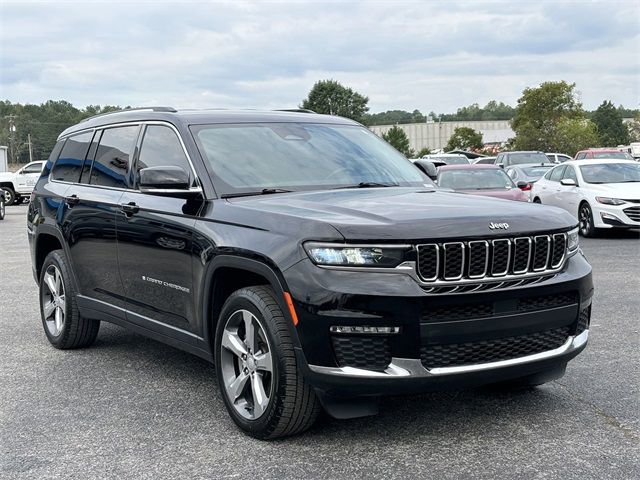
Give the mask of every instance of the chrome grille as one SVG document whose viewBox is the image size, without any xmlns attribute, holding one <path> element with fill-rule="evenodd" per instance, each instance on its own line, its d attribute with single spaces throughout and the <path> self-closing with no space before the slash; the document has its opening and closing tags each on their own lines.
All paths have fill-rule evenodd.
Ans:
<svg viewBox="0 0 640 480">
<path fill-rule="evenodd" d="M 559 269 L 563 264 L 566 257 L 567 237 L 564 232 L 548 235 L 494 239 L 490 241 L 476 240 L 465 242 L 448 242 L 417 245 L 418 259 L 417 268 L 420 279 L 424 282 L 437 284 L 463 282 L 477 280 L 489 280 L 493 278 L 499 281 L 501 277 L 517 278 L 533 274 L 546 274 Z"/>
<path fill-rule="evenodd" d="M 638 222 L 640 222 L 640 206 L 634 206 L 627 208 L 623 209 L 623 212 L 632 220 Z"/>
</svg>

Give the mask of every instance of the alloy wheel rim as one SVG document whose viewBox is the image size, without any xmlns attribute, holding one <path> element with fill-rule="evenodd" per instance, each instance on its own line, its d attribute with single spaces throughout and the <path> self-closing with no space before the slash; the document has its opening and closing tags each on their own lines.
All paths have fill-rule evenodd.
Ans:
<svg viewBox="0 0 640 480">
<path fill-rule="evenodd" d="M 11 197 L 10 193 L 6 190 L 3 190 L 4 200 L 5 198 L 5 203 L 9 202 Z"/>
<path fill-rule="evenodd" d="M 587 232 L 590 228 L 590 222 L 589 213 L 586 207 L 581 208 L 580 223 L 580 227 L 583 232 Z"/>
<path fill-rule="evenodd" d="M 49 332 L 53 336 L 58 336 L 64 327 L 66 302 L 65 290 L 62 276 L 58 268 L 54 265 L 50 265 L 45 272 L 43 279 L 42 298 L 42 307 L 45 324 Z"/>
<path fill-rule="evenodd" d="M 268 408 L 273 388 L 273 363 L 272 352 L 264 328 L 256 316 L 247 310 L 242 309 L 235 312 L 229 316 L 222 334 L 220 364 L 225 393 L 236 411 L 243 417 L 249 420 L 256 420 L 262 416 Z"/>
</svg>

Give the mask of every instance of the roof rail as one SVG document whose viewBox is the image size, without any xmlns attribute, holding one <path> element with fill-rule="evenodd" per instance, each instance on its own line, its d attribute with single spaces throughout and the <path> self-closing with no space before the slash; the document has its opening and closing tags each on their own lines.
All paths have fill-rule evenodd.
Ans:
<svg viewBox="0 0 640 480">
<path fill-rule="evenodd" d="M 85 122 L 89 120 L 104 116 L 118 113 L 122 113 L 134 111 L 143 111 L 148 110 L 156 112 L 165 112 L 174 113 L 178 111 L 175 108 L 166 106 L 153 106 L 149 107 L 145 107 L 125 108 L 125 109 L 108 112 L 106 112 L 89 117 L 86 118 L 80 121 L 80 123 Z"/>
<path fill-rule="evenodd" d="M 308 113 L 315 114 L 316 112 L 312 110 L 308 109 L 298 108 L 294 108 L 290 109 L 277 109 L 273 111 L 277 111 L 286 112 L 299 113 Z"/>
</svg>

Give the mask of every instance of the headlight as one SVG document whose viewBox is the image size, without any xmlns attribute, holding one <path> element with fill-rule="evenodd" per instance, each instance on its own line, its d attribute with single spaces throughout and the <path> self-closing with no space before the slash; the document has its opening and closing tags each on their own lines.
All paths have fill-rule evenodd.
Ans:
<svg viewBox="0 0 640 480">
<path fill-rule="evenodd" d="M 312 243 L 307 243 L 304 246 L 309 256 L 315 264 L 321 265 L 336 266 L 376 267 L 385 268 L 392 268 L 397 266 L 403 262 L 405 254 L 411 248 L 403 246 L 347 246 Z"/>
<path fill-rule="evenodd" d="M 597 202 L 604 204 L 611 205 L 621 205 L 627 202 L 623 201 L 625 200 L 615 198 L 603 197 L 596 197 Z"/>
<path fill-rule="evenodd" d="M 567 233 L 567 248 L 568 254 L 573 254 L 578 250 L 579 246 L 579 239 L 578 228 L 575 228 Z"/>
</svg>

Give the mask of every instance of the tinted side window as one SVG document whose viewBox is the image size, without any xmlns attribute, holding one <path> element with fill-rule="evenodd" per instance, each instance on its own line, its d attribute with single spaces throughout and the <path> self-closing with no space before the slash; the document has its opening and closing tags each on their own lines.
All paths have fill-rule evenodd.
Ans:
<svg viewBox="0 0 640 480">
<path fill-rule="evenodd" d="M 549 180 L 558 182 L 562 176 L 562 172 L 563 172 L 565 168 L 564 164 L 563 166 L 560 166 L 553 169 L 550 175 Z"/>
<path fill-rule="evenodd" d="M 576 159 L 581 159 L 585 158 L 585 153 L 578 153 L 576 157 Z"/>
<path fill-rule="evenodd" d="M 23 173 L 27 174 L 40 173 L 42 170 L 43 164 L 41 163 L 33 163 L 35 164 L 30 164 L 24 167 L 23 172 Z"/>
<path fill-rule="evenodd" d="M 137 173 L 143 168 L 159 166 L 179 166 L 188 174 L 191 181 L 194 180 L 190 165 L 177 135 L 171 128 L 159 125 L 148 125 L 145 132 L 136 166 L 136 182 L 138 177 Z"/>
<path fill-rule="evenodd" d="M 130 158 L 134 148 L 137 136 L 139 126 L 128 126 L 105 129 L 103 133 L 97 150 L 96 157 L 92 165 L 90 180 L 90 184 L 122 188 L 126 188 L 126 177 L 128 170 Z"/>
<path fill-rule="evenodd" d="M 514 169 L 510 169 L 507 173 L 512 179 L 516 179 L 518 175 L 517 176 L 517 171 Z"/>
<path fill-rule="evenodd" d="M 54 180 L 70 182 L 78 182 L 83 164 L 93 133 L 94 132 L 87 132 L 70 137 L 66 141 L 58 158 L 53 167 L 51 176 Z"/>
</svg>

